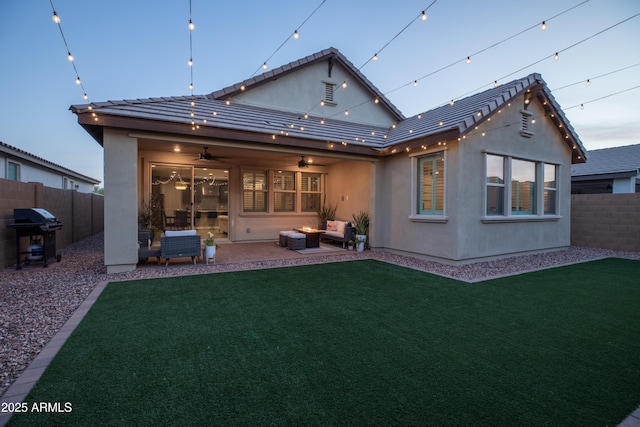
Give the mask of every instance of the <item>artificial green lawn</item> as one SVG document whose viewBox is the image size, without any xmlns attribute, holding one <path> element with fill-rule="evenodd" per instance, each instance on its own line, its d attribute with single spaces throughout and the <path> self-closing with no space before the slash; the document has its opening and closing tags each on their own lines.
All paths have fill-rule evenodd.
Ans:
<svg viewBox="0 0 640 427">
<path fill-rule="evenodd" d="M 27 402 L 72 402 L 72 413 L 30 413 L 13 416 L 11 425 L 266 425 L 574 425 L 616 425 L 640 404 L 640 261 L 609 259 L 472 284 L 468 284 L 376 261 L 369 260 L 264 270 L 114 283 L 110 283 L 27 398 Z"/>
</svg>

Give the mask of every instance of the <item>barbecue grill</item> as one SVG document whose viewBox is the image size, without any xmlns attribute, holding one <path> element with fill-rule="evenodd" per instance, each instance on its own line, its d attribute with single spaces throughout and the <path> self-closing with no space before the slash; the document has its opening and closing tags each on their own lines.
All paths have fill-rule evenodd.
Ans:
<svg viewBox="0 0 640 427">
<path fill-rule="evenodd" d="M 16 230 L 16 270 L 22 270 L 21 255 L 27 255 L 23 263 L 27 264 L 34 260 L 42 259 L 44 263 L 43 267 L 48 267 L 48 259 L 55 258 L 60 263 L 61 255 L 56 252 L 56 237 L 55 232 L 62 228 L 62 222 L 57 219 L 53 214 L 44 209 L 38 208 L 14 208 L 14 222 L 6 226 Z M 30 244 L 27 252 L 21 251 L 21 238 L 29 237 Z"/>
</svg>

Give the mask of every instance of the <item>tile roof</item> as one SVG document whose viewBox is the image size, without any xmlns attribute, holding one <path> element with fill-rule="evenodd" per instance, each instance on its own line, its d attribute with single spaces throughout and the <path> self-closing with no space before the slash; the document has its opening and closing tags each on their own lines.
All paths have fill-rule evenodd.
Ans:
<svg viewBox="0 0 640 427">
<path fill-rule="evenodd" d="M 623 173 L 628 173 L 637 174 L 640 169 L 640 144 L 593 150 L 589 151 L 589 160 L 585 163 L 572 165 L 572 177 L 582 176 Z"/>
<path fill-rule="evenodd" d="M 531 75 L 456 101 L 453 105 L 447 104 L 409 118 L 403 118 L 393 127 L 378 127 L 341 120 L 284 111 L 226 101 L 242 84 L 237 84 L 206 95 L 192 98 L 188 96 L 102 102 L 90 104 L 93 108 L 90 112 L 87 105 L 79 105 L 70 107 L 79 116 L 85 113 L 94 112 L 104 118 L 115 117 L 146 120 L 157 122 L 190 125 L 192 121 L 191 110 L 195 113 L 194 119 L 200 126 L 273 136 L 292 136 L 296 138 L 361 146 L 380 151 L 399 144 L 418 143 L 420 139 L 448 135 L 463 136 L 472 131 L 475 127 L 505 106 L 512 100 L 528 90 L 542 102 L 546 111 L 574 151 L 573 162 L 583 162 L 586 157 L 586 150 L 539 73 Z M 332 55 L 343 63 L 362 79 L 373 93 L 381 99 L 386 99 L 366 78 L 335 49 L 328 49 L 245 81 L 245 86 L 255 85 L 309 63 Z M 81 121 L 82 125 L 100 141 L 96 127 Z M 389 101 L 388 107 L 395 109 Z M 398 111 L 398 117 L 405 117 Z M 191 106 L 193 100 L 196 106 Z"/>
</svg>

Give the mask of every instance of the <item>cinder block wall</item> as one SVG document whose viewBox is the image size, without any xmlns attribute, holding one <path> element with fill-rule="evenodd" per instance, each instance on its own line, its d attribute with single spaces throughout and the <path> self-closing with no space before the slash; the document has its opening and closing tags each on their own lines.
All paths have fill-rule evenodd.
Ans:
<svg viewBox="0 0 640 427">
<path fill-rule="evenodd" d="M 571 218 L 571 244 L 577 246 L 595 247 L 619 250 L 640 252 L 640 193 L 632 193 L 628 194 L 586 194 L 572 195 Z"/>
<path fill-rule="evenodd" d="M 72 243 L 104 230 L 104 198 L 100 195 L 46 187 L 39 183 L 26 183 L 0 179 L 0 269 L 15 265 L 16 257 L 15 231 L 6 226 L 13 222 L 13 208 L 31 208 L 36 207 L 43 208 L 55 215 L 63 224 L 63 229 L 56 232 L 56 246 L 58 250 Z M 23 247 L 21 250 L 25 251 L 28 243 L 24 237 Z"/>
</svg>

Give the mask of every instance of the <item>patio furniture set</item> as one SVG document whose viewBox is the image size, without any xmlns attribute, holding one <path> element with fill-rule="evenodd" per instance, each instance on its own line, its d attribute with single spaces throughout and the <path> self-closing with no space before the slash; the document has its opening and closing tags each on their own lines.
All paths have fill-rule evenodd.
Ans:
<svg viewBox="0 0 640 427">
<path fill-rule="evenodd" d="M 308 227 L 296 228 L 290 230 L 280 231 L 279 240 L 279 245 L 292 250 L 299 250 L 307 248 L 318 248 L 320 244 L 320 239 L 325 239 L 339 242 L 345 247 L 347 243 L 355 238 L 355 228 L 351 226 L 351 223 L 346 221 L 327 221 L 326 229 L 316 229 Z"/>
</svg>

